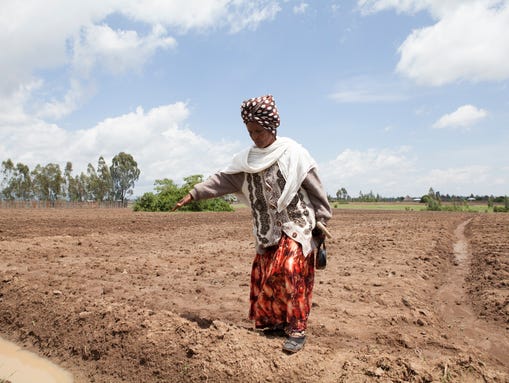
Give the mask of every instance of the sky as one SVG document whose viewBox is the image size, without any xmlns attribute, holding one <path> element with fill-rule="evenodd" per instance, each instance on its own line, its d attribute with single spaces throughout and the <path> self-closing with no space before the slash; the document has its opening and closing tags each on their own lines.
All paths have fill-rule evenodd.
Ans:
<svg viewBox="0 0 509 383">
<path fill-rule="evenodd" d="M 202 174 L 205 178 L 226 167 L 234 154 L 252 144 L 239 114 L 242 100 L 266 94 L 273 94 L 282 119 L 277 135 L 293 138 L 307 148 L 317 162 L 322 182 L 331 196 L 344 187 L 352 197 L 371 192 L 385 197 L 420 196 L 432 188 L 444 195 L 509 195 L 509 0 L 359 0 L 355 1 L 231 0 L 97 0 L 81 1 L 57 0 L 1 0 L 0 13 L 0 159 L 30 166 L 73 163 L 73 175 L 78 175 L 102 156 L 109 165 L 118 152 L 129 152 L 137 162 L 141 173 L 134 190 L 134 197 L 153 190 L 154 180 L 168 178 L 179 184 L 189 175 Z"/>
</svg>

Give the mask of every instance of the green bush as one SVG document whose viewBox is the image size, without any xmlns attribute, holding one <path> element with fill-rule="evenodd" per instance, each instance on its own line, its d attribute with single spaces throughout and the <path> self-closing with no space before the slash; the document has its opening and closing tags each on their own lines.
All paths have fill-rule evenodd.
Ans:
<svg viewBox="0 0 509 383">
<path fill-rule="evenodd" d="M 144 194 L 136 200 L 133 207 L 134 211 L 170 211 L 180 199 L 181 199 L 198 183 L 203 181 L 203 176 L 199 175 L 195 175 L 184 178 L 185 184 L 181 186 L 176 185 L 172 180 L 167 179 L 155 181 L 155 186 L 156 194 L 149 192 Z M 233 207 L 223 198 L 214 198 L 209 200 L 194 201 L 182 207 L 180 211 L 234 211 Z"/>
<path fill-rule="evenodd" d="M 426 210 L 433 211 L 440 211 L 442 210 L 441 201 L 435 198 L 427 196 L 430 198 L 425 199 L 426 204 L 427 202 L 427 206 Z"/>
<path fill-rule="evenodd" d="M 142 196 L 137 199 L 133 207 L 134 211 L 154 211 L 154 205 L 156 200 L 156 196 L 151 192 L 149 192 L 142 195 Z"/>
<path fill-rule="evenodd" d="M 205 200 L 197 202 L 198 206 L 199 206 L 198 211 L 231 211 L 235 210 L 233 208 L 228 202 L 221 198 L 215 198 L 213 199 Z"/>
</svg>

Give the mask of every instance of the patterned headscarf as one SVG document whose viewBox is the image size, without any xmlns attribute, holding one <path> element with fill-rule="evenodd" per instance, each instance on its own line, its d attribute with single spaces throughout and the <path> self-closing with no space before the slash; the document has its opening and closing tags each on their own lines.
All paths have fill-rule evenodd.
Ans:
<svg viewBox="0 0 509 383">
<path fill-rule="evenodd" d="M 241 104 L 241 116 L 245 124 L 252 121 L 256 122 L 266 129 L 271 131 L 274 134 L 276 134 L 276 130 L 280 123 L 279 114 L 273 97 L 271 94 L 249 99 L 245 101 Z"/>
</svg>

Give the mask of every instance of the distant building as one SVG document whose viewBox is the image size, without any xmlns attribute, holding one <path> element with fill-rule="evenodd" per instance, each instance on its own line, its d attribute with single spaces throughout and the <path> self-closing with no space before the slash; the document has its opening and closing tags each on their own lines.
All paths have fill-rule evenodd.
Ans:
<svg viewBox="0 0 509 383">
<path fill-rule="evenodd" d="M 419 197 L 412 197 L 407 195 L 407 196 L 404 197 L 403 201 L 406 202 L 420 202 L 421 200 L 421 198 Z"/>
</svg>

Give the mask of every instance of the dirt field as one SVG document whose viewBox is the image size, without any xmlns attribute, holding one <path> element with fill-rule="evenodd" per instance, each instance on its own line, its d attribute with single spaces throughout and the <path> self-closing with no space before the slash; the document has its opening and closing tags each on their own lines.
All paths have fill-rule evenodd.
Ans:
<svg viewBox="0 0 509 383">
<path fill-rule="evenodd" d="M 509 214 L 335 211 L 329 226 L 336 238 L 328 241 L 328 269 L 317 271 L 306 349 L 292 356 L 281 352 L 282 339 L 256 333 L 247 319 L 250 271 L 254 250 L 249 211 L 245 209 L 232 213 L 135 213 L 126 209 L 17 209 L 0 209 L 0 335 L 49 358 L 74 374 L 75 382 L 349 382 L 509 382 Z"/>
</svg>

